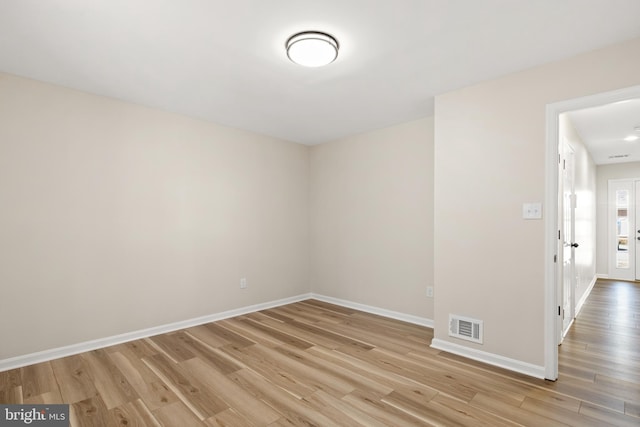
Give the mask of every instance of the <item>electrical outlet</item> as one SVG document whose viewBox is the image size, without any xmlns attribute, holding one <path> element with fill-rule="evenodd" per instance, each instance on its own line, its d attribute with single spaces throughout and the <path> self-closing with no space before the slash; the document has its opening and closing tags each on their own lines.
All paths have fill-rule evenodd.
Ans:
<svg viewBox="0 0 640 427">
<path fill-rule="evenodd" d="M 434 294 L 434 290 L 433 286 L 428 286 L 426 292 L 426 296 L 430 298 L 433 298 Z"/>
<path fill-rule="evenodd" d="M 240 281 L 240 288 L 242 289 L 246 289 L 248 286 L 247 279 L 245 278 L 241 278 Z"/>
</svg>

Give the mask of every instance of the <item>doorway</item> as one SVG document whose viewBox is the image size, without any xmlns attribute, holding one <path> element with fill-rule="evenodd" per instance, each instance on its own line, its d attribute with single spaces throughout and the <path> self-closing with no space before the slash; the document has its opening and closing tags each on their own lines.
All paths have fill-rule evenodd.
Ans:
<svg viewBox="0 0 640 427">
<path fill-rule="evenodd" d="M 608 250 L 609 257 L 608 275 L 610 279 L 633 281 L 640 280 L 640 251 L 638 247 L 640 243 L 640 179 L 620 179 L 608 181 L 608 204 L 609 208 L 608 217 Z"/>
<path fill-rule="evenodd" d="M 563 307 L 571 307 L 571 293 L 567 292 L 566 297 L 569 302 L 565 305 L 565 294 L 563 285 L 565 280 L 561 250 L 564 255 L 564 243 L 561 225 L 564 221 L 563 202 L 564 196 L 561 192 L 564 178 L 559 171 L 559 161 L 561 154 L 561 143 L 559 135 L 560 115 L 566 112 L 604 105 L 612 103 L 640 98 L 640 85 L 630 88 L 569 100 L 547 105 L 546 114 L 547 131 L 546 146 L 545 189 L 545 203 L 549 212 L 556 212 L 558 215 L 546 215 L 545 220 L 545 345 L 544 351 L 545 359 L 545 379 L 556 380 L 558 376 L 558 347 L 565 324 L 563 317 Z M 567 259 L 575 259 L 574 254 L 567 254 Z M 574 311 L 576 306 L 574 300 L 573 305 Z M 569 239 L 570 244 L 576 243 Z"/>
</svg>

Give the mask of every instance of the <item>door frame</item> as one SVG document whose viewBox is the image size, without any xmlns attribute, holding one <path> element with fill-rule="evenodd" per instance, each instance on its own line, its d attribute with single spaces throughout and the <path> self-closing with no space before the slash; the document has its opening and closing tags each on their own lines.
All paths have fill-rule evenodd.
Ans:
<svg viewBox="0 0 640 427">
<path fill-rule="evenodd" d="M 635 98 L 640 98 L 640 86 L 634 86 L 613 91 L 552 103 L 546 105 L 546 135 L 545 158 L 545 202 L 547 213 L 544 217 L 545 246 L 544 313 L 544 359 L 545 379 L 556 380 L 558 376 L 558 322 L 562 321 L 561 316 L 558 311 L 559 304 L 558 297 L 558 269 L 563 267 L 557 262 L 558 256 L 558 191 L 559 115 L 569 111 L 598 106 L 610 103 L 623 101 Z"/>
</svg>

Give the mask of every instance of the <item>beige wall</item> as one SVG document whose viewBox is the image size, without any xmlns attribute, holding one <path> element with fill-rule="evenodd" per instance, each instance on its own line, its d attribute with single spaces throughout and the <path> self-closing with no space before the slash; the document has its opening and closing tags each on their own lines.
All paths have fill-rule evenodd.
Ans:
<svg viewBox="0 0 640 427">
<path fill-rule="evenodd" d="M 560 139 L 565 138 L 574 151 L 574 190 L 576 195 L 575 220 L 575 232 L 574 241 L 578 243 L 579 247 L 575 249 L 575 275 L 576 279 L 575 302 L 579 303 L 585 296 L 590 286 L 596 278 L 596 166 L 591 156 L 567 115 L 562 113 L 559 118 L 559 125 Z"/>
<path fill-rule="evenodd" d="M 433 318 L 433 299 L 426 297 L 426 288 L 433 283 L 433 117 L 424 119 L 312 147 L 310 159 L 311 177 L 310 185 L 311 215 L 311 285 L 313 292 L 354 302 L 431 319 Z"/>
<path fill-rule="evenodd" d="M 597 274 L 608 278 L 609 270 L 608 255 L 609 257 L 608 232 L 608 181 L 614 179 L 640 178 L 640 162 L 632 162 L 619 164 L 601 165 L 597 167 L 597 213 L 598 217 L 597 232 L 597 239 L 598 243 L 597 250 Z"/>
<path fill-rule="evenodd" d="M 29 80 L 0 73 L 0 359 L 151 327 L 309 292 L 308 275 L 308 147 Z M 249 289 L 239 290 L 239 277 L 248 277 Z"/>
<path fill-rule="evenodd" d="M 435 281 L 436 291 L 435 312 L 435 335 L 437 339 L 538 366 L 544 366 L 544 221 L 522 219 L 522 203 L 545 200 L 545 106 L 551 103 L 640 84 L 640 38 L 631 41 L 438 96 L 435 105 Z M 449 312 L 484 320 L 484 346 L 447 337 Z M 545 210 L 544 215 L 556 215 Z"/>
</svg>

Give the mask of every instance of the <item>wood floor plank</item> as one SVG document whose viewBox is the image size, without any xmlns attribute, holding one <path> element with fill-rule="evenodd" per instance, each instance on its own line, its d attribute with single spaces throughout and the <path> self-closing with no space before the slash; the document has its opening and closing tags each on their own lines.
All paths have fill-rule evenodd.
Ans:
<svg viewBox="0 0 640 427">
<path fill-rule="evenodd" d="M 514 406 L 501 399 L 496 398 L 492 396 L 488 396 L 482 393 L 477 393 L 470 403 L 470 406 L 477 407 L 486 411 L 499 415 L 508 420 L 523 426 L 558 427 L 566 426 L 566 424 L 549 417 L 545 414 L 540 414 L 529 411 L 519 406 Z"/>
<path fill-rule="evenodd" d="M 282 342 L 272 335 L 270 334 L 251 327 L 245 323 L 238 321 L 240 319 L 233 319 L 230 321 L 225 321 L 219 322 L 221 326 L 225 327 L 228 330 L 240 335 L 249 340 L 254 344 L 259 344 L 268 347 L 276 347 L 282 344 Z"/>
<path fill-rule="evenodd" d="M 130 402 L 139 398 L 138 394 L 130 384 L 125 376 L 117 367 L 109 357 L 109 355 L 106 351 L 101 349 L 83 353 L 81 356 L 85 363 L 94 385 L 108 409 Z"/>
<path fill-rule="evenodd" d="M 378 331 L 360 328 L 343 324 L 337 325 L 322 323 L 317 325 L 331 332 L 348 336 L 358 342 L 365 343 L 369 348 L 382 348 L 393 349 L 399 353 L 406 354 L 415 349 L 406 345 L 406 341 L 402 338 L 392 339 L 386 336 L 378 334 Z"/>
<path fill-rule="evenodd" d="M 149 343 L 148 338 L 146 339 L 136 340 L 109 347 L 110 348 L 104 349 L 110 352 L 119 351 L 125 353 L 131 353 L 141 360 L 144 357 L 150 357 L 158 353 L 157 349 Z"/>
<path fill-rule="evenodd" d="M 368 343 L 343 335 L 344 331 L 334 332 L 317 324 L 315 325 L 305 323 L 294 320 L 284 325 L 291 328 L 291 333 L 303 337 L 313 337 L 314 342 L 317 346 L 319 344 L 332 349 L 343 346 L 352 346 L 367 350 L 374 348 L 374 346 Z"/>
<path fill-rule="evenodd" d="M 264 316 L 278 321 L 281 323 L 285 323 L 293 321 L 294 319 L 293 317 L 285 315 L 281 313 L 276 309 L 266 309 L 259 312 Z"/>
<path fill-rule="evenodd" d="M 25 401 L 35 396 L 53 392 L 59 393 L 59 389 L 50 363 L 48 362 L 41 363 L 21 368 L 21 380 L 23 397 Z"/>
<path fill-rule="evenodd" d="M 424 405 L 418 404 L 405 396 L 393 392 L 381 400 L 383 402 L 413 417 L 421 423 L 438 426 L 468 426 L 469 424 L 458 419 L 458 414 L 446 411 L 439 411 L 428 404 Z"/>
<path fill-rule="evenodd" d="M 286 316 L 290 316 L 298 321 L 313 324 L 320 322 L 328 323 L 339 324 L 349 317 L 346 315 L 319 308 L 305 302 L 302 302 L 272 309 L 273 310 Z"/>
<path fill-rule="evenodd" d="M 594 382 L 597 384 L 599 389 L 611 395 L 627 401 L 632 401 L 640 397 L 640 383 L 635 383 L 630 381 L 626 381 L 618 378 L 612 378 L 605 375 L 597 374 Z"/>
<path fill-rule="evenodd" d="M 22 377 L 20 369 L 8 370 L 0 373 L 0 403 L 9 404 L 19 404 L 23 402 Z"/>
<path fill-rule="evenodd" d="M 397 354 L 381 348 L 377 348 L 358 356 L 360 359 L 365 360 L 373 365 L 378 369 L 393 372 L 405 378 L 410 379 L 423 385 L 428 385 L 437 391 L 467 402 L 471 400 L 478 390 L 471 385 L 463 375 L 455 376 L 448 372 L 437 369 L 433 369 L 428 365 L 420 364 L 402 354 Z"/>
<path fill-rule="evenodd" d="M 147 358 L 143 359 L 149 368 L 161 378 L 184 404 L 201 420 L 208 418 L 228 408 L 228 405 L 198 379 L 184 370 L 179 365 L 172 363 L 165 355 L 160 354 Z"/>
<path fill-rule="evenodd" d="M 344 401 L 366 413 L 378 421 L 388 426 L 405 426 L 428 425 L 435 425 L 433 424 L 424 422 L 413 416 L 391 405 L 386 403 L 382 400 L 385 396 L 377 393 L 367 392 L 357 390 L 342 398 Z"/>
<path fill-rule="evenodd" d="M 32 405 L 41 404 L 61 404 L 65 403 L 60 394 L 57 390 L 56 391 L 48 392 L 37 395 L 32 396 L 27 399 L 24 399 L 23 403 L 26 404 L 34 404 Z"/>
<path fill-rule="evenodd" d="M 342 399 L 340 399 L 321 390 L 318 390 L 312 395 L 304 399 L 324 415 L 331 419 L 339 425 L 346 426 L 385 427 L 385 424 L 364 411 Z"/>
<path fill-rule="evenodd" d="M 183 426 L 196 427 L 204 427 L 205 425 L 195 414 L 180 401 L 177 401 L 152 411 L 153 416 L 157 419 L 162 426 L 172 426 L 179 427 Z"/>
<path fill-rule="evenodd" d="M 167 385 L 144 364 L 141 360 L 130 354 L 125 350 L 108 354 L 126 378 L 144 402 L 147 407 L 151 410 L 167 405 L 178 400 L 177 396 L 171 391 Z"/>
<path fill-rule="evenodd" d="M 302 379 L 291 373 L 287 368 L 282 369 L 276 361 L 263 358 L 262 354 L 256 351 L 251 347 L 238 348 L 229 346 L 221 348 L 231 356 L 236 358 L 252 368 L 250 369 L 264 377 L 270 378 L 273 383 L 294 396 L 300 398 L 311 395 L 316 389 L 312 385 L 304 383 Z"/>
<path fill-rule="evenodd" d="M 230 373 L 241 369 L 243 366 L 224 356 L 224 353 L 216 348 L 210 346 L 187 333 L 180 333 L 180 339 L 183 346 L 198 358 L 206 362 L 214 369 L 219 371 L 224 374 Z"/>
<path fill-rule="evenodd" d="M 274 350 L 280 352 L 289 357 L 294 358 L 309 367 L 316 370 L 336 377 L 351 384 L 354 388 L 362 390 L 371 390 L 383 394 L 387 394 L 394 390 L 393 388 L 381 382 L 377 381 L 369 375 L 364 374 L 332 362 L 324 358 L 315 355 L 308 351 L 302 351 L 298 349 L 282 346 Z"/>
<path fill-rule="evenodd" d="M 151 337 L 149 339 L 152 343 L 158 346 L 164 353 L 168 357 L 173 361 L 179 362 L 193 358 L 195 355 L 184 346 L 182 341 L 180 338 L 184 336 L 184 333 L 175 333 L 163 334 Z"/>
<path fill-rule="evenodd" d="M 95 395 L 94 397 L 76 402 L 70 405 L 70 419 L 72 427 L 108 427 L 112 426 L 112 420 L 109 411 L 99 395 Z"/>
<path fill-rule="evenodd" d="M 0 403 L 7 404 L 23 404 L 24 402 L 23 394 L 22 390 L 22 386 L 17 386 L 0 391 Z"/>
<path fill-rule="evenodd" d="M 631 400 L 633 401 L 626 401 L 625 404 L 625 414 L 636 418 L 640 418 L 640 402 L 636 400 Z"/>
<path fill-rule="evenodd" d="M 184 332 L 206 344 L 210 347 L 217 348 L 230 344 L 230 341 L 218 334 L 206 325 L 200 325 L 198 326 L 192 327 L 184 330 Z"/>
<path fill-rule="evenodd" d="M 261 400 L 256 398 L 223 374 L 211 369 L 209 365 L 197 358 L 182 363 L 183 367 L 210 387 L 212 391 L 222 398 L 230 408 L 235 408 L 235 412 L 248 421 L 253 425 L 267 425 L 279 419 L 281 415 L 275 411 Z"/>
<path fill-rule="evenodd" d="M 132 402 L 125 403 L 125 404 L 110 410 L 110 421 L 109 425 L 115 426 L 132 427 L 162 427 L 162 426 L 142 401 L 138 399 Z"/>
<path fill-rule="evenodd" d="M 246 347 L 254 344 L 254 342 L 228 329 L 221 326 L 222 322 L 218 322 L 216 323 L 209 323 L 204 326 L 219 339 L 223 339 L 225 341 L 225 345 L 231 345 L 237 347 Z"/>
<path fill-rule="evenodd" d="M 251 422 L 236 411 L 232 407 L 226 410 L 219 413 L 212 417 L 205 420 L 204 424 L 209 427 L 228 427 L 237 426 L 254 427 L 261 426 L 266 424 L 255 424 Z M 274 425 L 271 423 L 267 425 Z"/>
<path fill-rule="evenodd" d="M 607 409 L 602 407 L 585 402 L 582 402 L 580 409 L 580 414 L 587 416 L 591 419 L 599 420 L 603 425 L 611 425 L 619 427 L 638 427 L 640 424 L 640 418 L 627 416 Z"/>
<path fill-rule="evenodd" d="M 73 403 L 86 400 L 98 395 L 98 392 L 92 378 L 90 376 L 84 360 L 81 355 L 76 355 L 54 360 L 50 362 L 57 381 L 60 388 L 60 392 L 65 403 Z"/>
<path fill-rule="evenodd" d="M 519 426 L 519 423 L 506 419 L 500 414 L 496 414 L 483 408 L 472 406 L 453 398 L 440 394 L 429 401 L 427 405 L 438 412 L 447 412 L 452 414 L 452 418 L 463 425 L 476 426 L 507 427 L 512 427 Z"/>
<path fill-rule="evenodd" d="M 555 393 L 550 393 L 545 390 L 536 388 L 528 392 L 526 397 L 532 398 L 542 402 L 545 402 L 568 410 L 577 413 L 580 411 L 580 407 L 583 402 L 575 398 L 570 397 L 563 394 Z"/>
<path fill-rule="evenodd" d="M 550 403 L 527 397 L 520 408 L 522 408 L 528 411 L 554 419 L 566 425 L 577 427 L 593 427 L 614 426 L 616 425 L 606 422 L 569 410 L 563 408 Z"/>
<path fill-rule="evenodd" d="M 241 380 L 244 383 L 251 383 L 251 390 L 257 390 L 259 395 L 268 400 L 273 408 L 283 415 L 281 416 L 294 425 L 323 426 L 340 426 L 340 425 L 324 415 L 322 412 L 315 409 L 307 402 L 304 399 L 296 397 L 270 381 L 254 372 L 246 369 L 244 369 L 229 375 Z"/>
<path fill-rule="evenodd" d="M 325 349 L 316 347 L 309 350 L 311 352 L 325 358 L 335 364 L 346 368 L 363 375 L 368 376 L 373 379 L 377 383 L 385 385 L 393 390 L 403 388 L 411 389 L 414 393 L 428 395 L 438 391 L 434 384 L 426 385 L 419 382 L 412 378 L 410 378 L 389 370 L 382 370 L 376 365 L 368 361 L 364 358 L 359 358 L 340 351 L 329 351 Z"/>
<path fill-rule="evenodd" d="M 8 390 L 18 386 L 22 386 L 22 378 L 21 371 L 18 369 L 11 370 L 5 371 L 0 372 L 0 391 Z"/>
<path fill-rule="evenodd" d="M 438 357 L 434 357 L 433 353 L 423 352 L 413 352 L 407 355 L 407 357 L 416 361 L 421 366 L 429 366 L 437 372 L 443 373 L 447 379 L 457 381 L 478 392 L 483 392 L 488 395 L 499 396 L 503 399 L 517 402 L 519 406 L 527 395 L 531 392 L 532 388 L 530 384 L 526 384 L 515 381 L 504 381 L 504 378 L 500 376 L 487 376 L 485 371 L 477 369 L 473 366 L 450 363 L 449 360 Z"/>
<path fill-rule="evenodd" d="M 256 346 L 252 346 L 246 350 L 251 351 L 254 357 L 269 361 L 275 368 L 294 376 L 299 380 L 317 390 L 323 390 L 328 393 L 341 397 L 355 389 L 355 385 L 351 381 L 333 373 L 313 366 L 314 365 L 304 363 L 297 358 L 294 353 L 280 351 L 266 347 Z"/>
<path fill-rule="evenodd" d="M 253 319 L 249 316 L 240 320 L 239 321 L 253 329 L 256 329 L 277 340 L 281 344 L 285 344 L 302 349 L 307 349 L 313 346 L 314 344 L 299 338 L 294 335 L 285 333 L 281 330 L 260 323 L 260 322 Z"/>
</svg>

